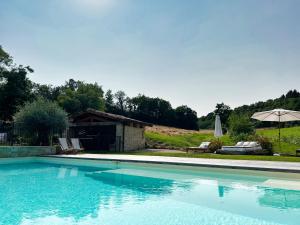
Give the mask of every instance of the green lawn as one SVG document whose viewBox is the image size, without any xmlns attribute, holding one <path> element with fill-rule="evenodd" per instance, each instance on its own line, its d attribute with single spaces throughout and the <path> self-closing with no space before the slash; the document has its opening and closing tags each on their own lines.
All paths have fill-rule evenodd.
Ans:
<svg viewBox="0 0 300 225">
<path fill-rule="evenodd" d="M 194 134 L 174 135 L 170 135 L 152 132 L 146 132 L 145 135 L 147 140 L 155 141 L 155 142 L 159 143 L 163 143 L 171 147 L 177 147 L 181 148 L 188 147 L 199 146 L 200 143 L 204 141 L 208 141 L 214 138 L 213 134 L 199 133 Z M 220 139 L 222 140 L 224 144 L 229 145 L 234 144 L 232 140 L 227 136 L 224 136 Z"/>
<path fill-rule="evenodd" d="M 197 146 L 204 141 L 208 141 L 214 138 L 212 134 L 205 133 L 201 133 L 178 135 L 170 135 L 159 133 L 146 131 L 145 135 L 147 140 L 153 143 L 157 143 L 160 145 L 164 145 L 171 148 L 174 147 L 184 148 L 188 147 Z M 272 140 L 274 152 L 278 153 L 291 155 L 295 155 L 295 150 L 300 148 L 300 127 L 294 127 L 290 128 L 285 128 L 281 130 L 282 140 L 281 148 L 279 147 L 278 140 L 278 129 L 273 129 L 257 130 L 257 133 L 268 137 Z M 231 145 L 235 144 L 233 140 L 231 140 L 229 136 L 225 134 L 221 139 L 224 145 Z"/>
<path fill-rule="evenodd" d="M 290 156 L 262 156 L 242 155 L 225 155 L 215 154 L 205 153 L 201 154 L 187 153 L 172 153 L 160 152 L 156 152 L 138 151 L 140 152 L 122 153 L 123 154 L 139 155 L 158 156 L 181 157 L 202 158 L 204 158 L 223 159 L 244 160 L 253 160 L 274 161 L 279 161 L 296 162 L 300 162 L 300 157 Z"/>
</svg>

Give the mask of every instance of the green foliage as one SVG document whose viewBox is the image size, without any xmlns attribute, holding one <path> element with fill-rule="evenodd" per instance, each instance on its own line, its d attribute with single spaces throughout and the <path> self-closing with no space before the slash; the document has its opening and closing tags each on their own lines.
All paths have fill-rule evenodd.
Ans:
<svg viewBox="0 0 300 225">
<path fill-rule="evenodd" d="M 212 112 L 208 114 L 205 116 L 200 117 L 198 120 L 198 125 L 200 129 L 214 129 L 215 121 L 215 117 L 217 113 L 220 117 L 223 130 L 223 131 L 227 132 L 228 128 L 228 119 L 232 111 L 230 107 L 227 105 L 223 103 L 218 103 L 220 104 L 217 104 L 215 109 L 214 112 Z"/>
<path fill-rule="evenodd" d="M 288 143 L 294 144 L 296 145 L 300 145 L 300 136 L 298 136 L 293 134 L 289 136 L 287 136 L 285 135 L 281 137 L 281 141 Z"/>
<path fill-rule="evenodd" d="M 155 144 L 162 145 L 166 147 L 175 148 L 173 147 L 180 148 L 195 147 L 200 145 L 202 142 L 207 141 L 212 141 L 216 140 L 213 135 L 212 133 L 195 133 L 189 134 L 173 135 L 163 134 L 165 133 L 152 132 L 146 131 L 145 135 L 147 142 L 149 142 Z M 223 136 L 220 140 L 223 144 L 228 145 L 232 145 L 235 143 L 228 137 L 230 136 Z"/>
<path fill-rule="evenodd" d="M 251 122 L 249 117 L 245 115 L 243 115 L 231 114 L 229 118 L 229 133 L 232 138 L 237 141 L 247 140 L 249 135 L 253 135 L 255 132 L 253 124 Z"/>
<path fill-rule="evenodd" d="M 164 99 L 156 98 L 151 98 L 144 95 L 139 95 L 135 97 L 131 98 L 127 97 L 123 91 L 119 91 L 114 94 L 112 94 L 111 90 L 108 90 L 105 96 L 106 104 L 106 111 L 112 113 L 124 115 L 135 119 L 140 120 L 151 123 L 170 126 L 187 129 L 198 129 L 198 124 L 197 113 L 190 108 L 186 106 L 181 106 L 173 109 L 170 103 Z"/>
<path fill-rule="evenodd" d="M 126 95 L 124 91 L 118 91 L 114 94 L 114 98 L 116 99 L 115 109 L 117 114 L 126 115 L 127 107 L 128 101 L 129 103 L 129 99 Z"/>
<path fill-rule="evenodd" d="M 115 111 L 114 106 L 114 97 L 111 90 L 108 90 L 105 95 L 105 110 L 108 112 L 113 112 Z"/>
<path fill-rule="evenodd" d="M 199 129 L 214 129 L 215 117 L 214 113 L 211 113 L 206 116 L 203 116 L 198 119 L 198 125 Z"/>
<path fill-rule="evenodd" d="M 228 126 L 228 120 L 232 111 L 230 107 L 230 106 L 223 104 L 225 103 L 221 103 L 216 105 L 216 108 L 214 112 L 215 116 L 217 113 L 220 117 L 221 123 L 222 123 L 222 127 L 227 130 Z"/>
<path fill-rule="evenodd" d="M 65 109 L 69 114 L 73 114 L 78 113 L 84 111 L 89 108 L 95 109 L 97 110 L 104 111 L 105 107 L 105 103 L 103 97 L 103 92 L 102 87 L 97 84 L 98 83 L 91 84 L 80 81 L 75 81 L 71 79 L 64 87 L 62 87 L 61 93 L 58 97 L 58 101 L 59 105 Z"/>
<path fill-rule="evenodd" d="M 32 145 L 49 145 L 53 134 L 58 133 L 64 131 L 67 125 L 67 116 L 64 110 L 63 110 L 55 103 L 40 98 L 30 103 L 26 103 L 25 106 L 20 109 L 20 111 L 15 114 L 14 119 L 16 124 L 21 131 L 22 136 L 30 139 Z"/>
<path fill-rule="evenodd" d="M 260 144 L 263 149 L 272 151 L 273 149 L 273 144 L 270 138 L 267 137 L 262 135 L 253 135 L 250 139 L 250 141 L 256 141 Z"/>
<path fill-rule="evenodd" d="M 139 95 L 136 97 L 134 97 L 130 99 L 129 104 L 129 110 L 128 115 L 133 118 L 151 123 L 172 126 L 176 126 L 175 123 L 175 112 L 171 105 L 168 101 L 158 98 L 151 98 L 144 95 Z"/>
<path fill-rule="evenodd" d="M 33 90 L 33 94 L 34 94 L 36 98 L 42 97 L 43 98 L 52 101 L 56 101 L 61 93 L 61 87 L 53 87 L 52 85 L 48 85 L 34 84 Z"/>
<path fill-rule="evenodd" d="M 0 72 L 6 68 L 7 67 L 11 65 L 13 61 L 11 56 L 4 50 L 3 49 L 1 45 L 0 46 Z"/>
<path fill-rule="evenodd" d="M 290 90 L 284 95 L 280 97 L 275 99 L 271 99 L 264 102 L 261 101 L 253 104 L 240 106 L 231 111 L 233 113 L 243 115 L 251 115 L 257 112 L 271 110 L 277 108 L 284 108 L 284 109 L 300 111 L 300 93 L 296 90 Z M 200 118 L 199 119 L 199 125 L 200 129 L 210 129 L 214 127 L 214 112 L 212 112 Z M 255 121 L 254 124 L 256 128 L 267 127 L 271 127 L 276 126 L 276 123 L 271 122 L 267 122 Z M 299 125 L 300 122 L 290 122 L 285 124 L 287 126 L 295 125 Z M 221 116 L 221 120 L 225 125 L 227 122 L 225 117 L 225 122 Z M 218 109 L 218 104 L 216 108 Z"/>
<path fill-rule="evenodd" d="M 287 138 L 289 137 L 300 136 L 300 127 L 282 128 L 282 134 L 286 139 L 282 140 L 281 144 L 281 148 L 279 148 L 278 139 L 278 129 L 271 129 L 257 130 L 256 133 L 258 134 L 248 136 L 244 139 L 239 139 L 246 141 L 257 141 L 261 144 L 264 149 L 270 149 L 271 145 L 274 152 L 287 155 L 295 155 L 295 150 L 300 148 L 300 144 L 296 144 L 293 138 Z M 145 135 L 147 142 L 156 143 L 163 146 L 168 147 L 175 148 L 173 147 L 181 148 L 192 147 L 199 146 L 200 142 L 214 140 L 213 133 L 199 133 L 179 135 L 169 135 L 162 133 L 152 132 L 146 131 Z M 220 138 L 224 145 L 235 145 L 237 141 L 228 135 L 224 135 L 224 136 Z"/>
<path fill-rule="evenodd" d="M 13 65 L 12 58 L 0 47 L 0 119 L 5 120 L 12 120 L 12 117 L 16 111 L 18 107 L 23 105 L 27 101 L 33 99 L 32 90 L 32 82 L 28 79 L 27 74 L 33 72 L 31 68 L 27 66 L 26 67 Z"/>
<path fill-rule="evenodd" d="M 42 97 L 51 101 L 57 102 L 70 114 L 74 114 L 85 110 L 89 108 L 120 114 L 151 123 L 177 127 L 188 129 L 200 129 L 214 128 L 215 114 L 219 113 L 224 128 L 228 128 L 228 118 L 231 113 L 245 115 L 250 115 L 255 112 L 277 108 L 284 108 L 294 110 L 300 110 L 300 93 L 296 90 L 292 90 L 279 98 L 249 105 L 245 105 L 232 110 L 228 106 L 223 103 L 216 105 L 215 111 L 210 113 L 206 116 L 202 117 L 197 120 L 197 114 L 193 110 L 186 106 L 181 106 L 175 109 L 171 106 L 170 102 L 160 98 L 152 98 L 142 95 L 131 98 L 127 97 L 123 91 L 119 91 L 114 94 L 109 90 L 106 94 L 104 100 L 102 87 L 96 83 L 92 84 L 70 79 L 65 85 L 54 87 L 50 85 L 33 84 L 26 76 L 33 71 L 30 67 L 17 66 L 13 64 L 12 57 L 0 47 L 0 119 L 5 120 L 11 120 L 18 107 L 23 106 L 25 102 L 33 100 Z M 297 137 L 283 137 L 284 141 L 283 145 L 287 144 L 286 148 L 288 152 L 298 145 L 299 141 Z M 275 123 L 266 123 L 255 121 L 255 127 L 268 127 L 276 125 Z M 285 126 L 293 126 L 299 124 L 299 122 L 286 123 Z M 242 133 L 243 137 L 238 137 L 243 140 L 247 136 Z M 277 144 L 274 142 L 274 149 L 277 149 Z"/>
<path fill-rule="evenodd" d="M 259 135 L 262 135 L 269 138 L 272 142 L 273 146 L 273 151 L 277 153 L 285 154 L 290 155 L 294 155 L 296 149 L 300 149 L 300 144 L 298 144 L 296 140 L 296 143 L 294 137 L 300 137 L 300 125 L 296 127 L 285 128 L 281 129 L 282 138 L 281 141 L 281 148 L 280 148 L 278 140 L 278 130 L 277 128 L 265 129 L 260 129 L 255 132 Z"/>
<path fill-rule="evenodd" d="M 219 139 L 213 139 L 215 140 L 211 140 L 211 142 L 208 148 L 211 153 L 212 151 L 212 153 L 222 148 L 223 144 L 223 142 Z"/>
<path fill-rule="evenodd" d="M 197 117 L 197 113 L 187 106 L 185 105 L 181 106 L 180 106 L 175 109 L 176 123 L 177 127 L 179 127 L 185 129 L 197 130 L 198 129 L 198 125 L 197 123 L 198 119 Z"/>
</svg>

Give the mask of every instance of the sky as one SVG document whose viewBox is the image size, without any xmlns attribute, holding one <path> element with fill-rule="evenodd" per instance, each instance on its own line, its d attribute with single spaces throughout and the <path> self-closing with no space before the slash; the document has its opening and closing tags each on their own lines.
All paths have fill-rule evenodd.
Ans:
<svg viewBox="0 0 300 225">
<path fill-rule="evenodd" d="M 16 63 L 30 66 L 36 71 L 29 77 L 35 82 L 46 84 L 61 85 L 70 78 L 91 82 L 96 82 L 102 86 L 104 90 L 122 90 L 131 97 L 141 94 L 153 97 L 160 97 L 171 102 L 173 107 L 187 105 L 196 111 L 200 117 L 214 110 L 216 103 L 224 102 L 233 108 L 238 106 L 281 96 L 291 89 L 299 89 L 300 79 L 300 0 L 290 0 L 180 0 L 0 0 L 0 45 L 13 56 Z"/>
</svg>

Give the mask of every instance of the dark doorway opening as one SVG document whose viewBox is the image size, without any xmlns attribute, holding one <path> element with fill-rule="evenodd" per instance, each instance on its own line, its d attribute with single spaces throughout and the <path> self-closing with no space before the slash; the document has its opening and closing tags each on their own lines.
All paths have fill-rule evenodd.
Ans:
<svg viewBox="0 0 300 225">
<path fill-rule="evenodd" d="M 84 149 L 88 151 L 97 152 L 104 151 L 115 150 L 116 142 L 116 126 L 114 125 L 97 125 L 93 126 L 82 126 L 70 127 L 71 135 L 72 136 L 79 139 Z"/>
</svg>

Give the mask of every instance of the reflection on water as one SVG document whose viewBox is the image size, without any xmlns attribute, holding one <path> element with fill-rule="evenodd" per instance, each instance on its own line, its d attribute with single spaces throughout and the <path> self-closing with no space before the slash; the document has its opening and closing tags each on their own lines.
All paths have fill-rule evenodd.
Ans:
<svg viewBox="0 0 300 225">
<path fill-rule="evenodd" d="M 263 191 L 264 194 L 260 197 L 259 198 L 259 204 L 263 206 L 270 207 L 275 207 L 281 209 L 300 209 L 300 192 L 298 191 L 280 189 L 276 189 L 264 188 Z"/>
<path fill-rule="evenodd" d="M 218 185 L 218 193 L 220 198 L 224 197 L 225 193 L 227 193 L 232 190 L 233 190 L 233 188 L 220 185 Z"/>
<path fill-rule="evenodd" d="M 147 194 L 156 195 L 168 194 L 172 192 L 172 188 L 174 183 L 174 181 L 166 179 L 151 178 L 147 177 L 137 176 L 122 174 L 118 174 L 106 172 L 103 172 L 99 173 L 93 173 L 85 175 L 94 179 L 102 182 L 109 185 L 115 186 L 119 188 L 126 189 L 130 189 L 134 191 L 135 192 L 143 192 Z"/>
<path fill-rule="evenodd" d="M 48 220 L 58 220 L 57 224 L 102 224 L 113 225 L 118 224 L 116 215 L 122 216 L 122 225 L 131 224 L 129 225 L 141 224 L 139 219 L 149 216 L 149 209 L 151 209 L 151 217 L 167 221 L 175 220 L 174 224 L 178 225 L 207 224 L 220 224 L 217 220 L 230 221 L 224 224 L 294 224 L 295 219 L 300 217 L 300 191 L 295 191 L 271 188 L 261 186 L 267 177 L 242 176 L 226 174 L 222 177 L 221 173 L 206 172 L 195 174 L 177 175 L 165 171 L 157 172 L 142 170 L 138 168 L 134 170 L 123 169 L 79 167 L 32 163 L 30 164 L 8 165 L 0 165 L 0 200 L 1 204 L 0 213 L 0 224 L 33 224 L 44 223 Z M 150 220 L 142 223 L 146 225 L 155 223 Z M 169 225 L 162 222 L 156 225 Z M 289 209 L 293 209 L 292 213 Z"/>
</svg>

